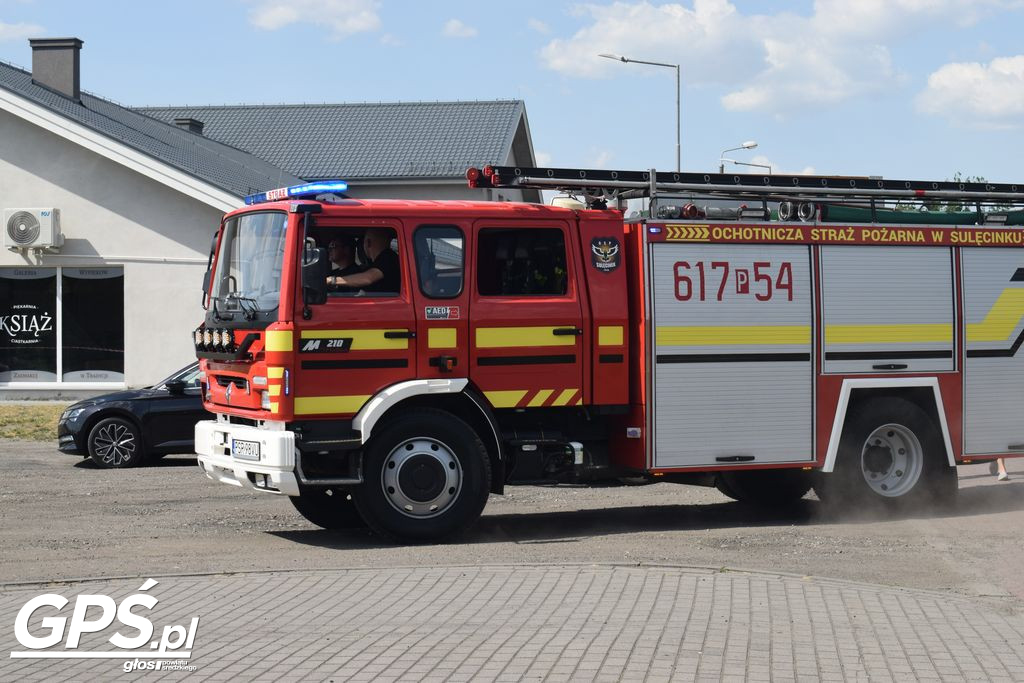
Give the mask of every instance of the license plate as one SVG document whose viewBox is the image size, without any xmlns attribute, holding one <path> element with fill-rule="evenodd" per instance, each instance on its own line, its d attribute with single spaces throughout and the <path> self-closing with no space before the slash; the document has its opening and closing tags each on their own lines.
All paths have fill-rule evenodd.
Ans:
<svg viewBox="0 0 1024 683">
<path fill-rule="evenodd" d="M 258 461 L 260 457 L 260 446 L 259 442 L 252 441 L 238 440 L 233 439 L 231 449 L 233 457 L 246 460 L 254 460 Z"/>
</svg>

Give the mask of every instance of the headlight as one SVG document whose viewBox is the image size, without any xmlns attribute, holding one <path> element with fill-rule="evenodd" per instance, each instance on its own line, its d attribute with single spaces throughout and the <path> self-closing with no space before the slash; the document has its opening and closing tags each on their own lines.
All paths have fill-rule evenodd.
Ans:
<svg viewBox="0 0 1024 683">
<path fill-rule="evenodd" d="M 203 343 L 209 347 L 212 343 L 212 334 L 209 329 L 205 329 L 202 334 L 203 338 Z"/>
<path fill-rule="evenodd" d="M 215 330 L 212 334 L 212 342 L 214 346 L 221 346 L 221 330 Z"/>
<path fill-rule="evenodd" d="M 194 341 L 195 345 L 200 346 L 203 342 L 203 334 L 202 329 L 197 328 L 194 332 Z"/>
<path fill-rule="evenodd" d="M 85 411 L 85 408 L 78 408 L 76 409 L 68 410 L 63 413 L 60 420 L 69 421 L 75 419 Z"/>
<path fill-rule="evenodd" d="M 264 410 L 270 410 L 270 396 L 269 391 L 262 391 L 261 394 L 261 408 Z"/>
<path fill-rule="evenodd" d="M 233 339 L 231 331 L 227 329 L 221 329 L 221 343 L 227 351 L 233 342 Z"/>
</svg>

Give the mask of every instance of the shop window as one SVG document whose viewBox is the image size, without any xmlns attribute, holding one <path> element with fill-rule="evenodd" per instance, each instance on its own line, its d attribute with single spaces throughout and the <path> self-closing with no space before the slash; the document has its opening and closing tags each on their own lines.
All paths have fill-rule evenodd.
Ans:
<svg viewBox="0 0 1024 683">
<path fill-rule="evenodd" d="M 123 269 L 112 267 L 80 268 L 0 268 L 0 383 L 124 382 L 124 348 Z"/>
<path fill-rule="evenodd" d="M 124 357 L 124 281 L 122 268 L 99 267 L 95 268 L 62 268 L 61 286 L 61 302 L 62 377 L 64 382 L 98 382 L 123 381 Z"/>
</svg>

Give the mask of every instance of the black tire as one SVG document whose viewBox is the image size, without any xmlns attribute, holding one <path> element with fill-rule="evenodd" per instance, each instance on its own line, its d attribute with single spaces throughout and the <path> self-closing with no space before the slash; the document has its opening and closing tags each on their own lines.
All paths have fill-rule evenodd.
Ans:
<svg viewBox="0 0 1024 683">
<path fill-rule="evenodd" d="M 490 464 L 485 446 L 469 425 L 452 414 L 437 409 L 415 408 L 378 426 L 364 453 L 364 483 L 352 490 L 353 499 L 364 520 L 375 532 L 395 540 L 413 542 L 431 542 L 458 534 L 475 522 L 486 504 L 490 487 Z"/>
<path fill-rule="evenodd" d="M 333 530 L 358 529 L 367 527 L 365 523 L 357 510 L 351 497 L 347 491 L 333 488 L 311 488 L 301 491 L 301 496 L 288 496 L 297 511 L 308 521 L 324 529 Z"/>
<path fill-rule="evenodd" d="M 950 504 L 955 500 L 958 487 L 956 468 L 949 466 L 941 431 L 922 408 L 908 400 L 893 397 L 871 400 L 858 414 L 850 416 L 844 430 L 833 473 L 819 473 L 814 485 L 815 490 L 822 502 L 832 505 L 861 507 L 910 508 L 933 504 Z"/>
<path fill-rule="evenodd" d="M 140 430 L 131 420 L 119 417 L 111 417 L 99 421 L 91 428 L 87 441 L 87 447 L 90 459 L 100 468 L 125 468 L 138 466 L 143 460 L 145 456 Z"/>
<path fill-rule="evenodd" d="M 790 505 L 801 499 L 811 489 L 812 480 L 808 473 L 801 470 L 787 469 L 773 469 L 750 471 L 730 471 L 720 472 L 716 478 L 716 488 L 725 495 L 737 501 L 769 507 L 778 507 Z"/>
</svg>

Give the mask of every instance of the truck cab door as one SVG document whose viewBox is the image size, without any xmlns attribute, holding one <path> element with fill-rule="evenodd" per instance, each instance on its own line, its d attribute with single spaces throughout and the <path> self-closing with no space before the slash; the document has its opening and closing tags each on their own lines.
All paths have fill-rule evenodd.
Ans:
<svg viewBox="0 0 1024 683">
<path fill-rule="evenodd" d="M 411 221 L 414 265 L 413 291 L 416 318 L 417 374 L 419 378 L 440 378 L 467 377 L 469 373 L 469 288 L 466 281 L 465 259 L 470 223 L 436 221 L 416 223 Z"/>
<path fill-rule="evenodd" d="M 574 228 L 564 220 L 481 220 L 474 224 L 474 255 L 472 273 L 469 331 L 470 378 L 495 408 L 557 407 L 577 405 L 582 402 L 586 389 L 583 369 L 590 359 L 584 355 L 589 346 L 589 332 L 583 321 Z"/>
</svg>

